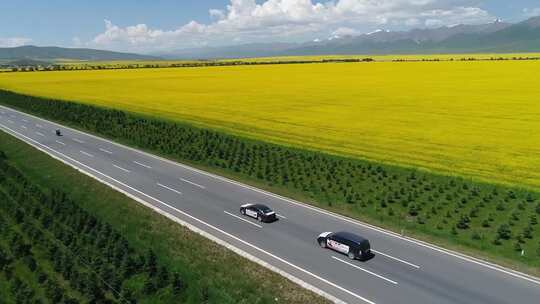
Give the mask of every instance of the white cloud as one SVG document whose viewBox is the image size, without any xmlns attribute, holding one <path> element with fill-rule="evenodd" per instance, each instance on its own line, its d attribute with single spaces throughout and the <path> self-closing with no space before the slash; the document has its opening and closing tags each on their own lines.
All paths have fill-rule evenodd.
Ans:
<svg viewBox="0 0 540 304">
<path fill-rule="evenodd" d="M 220 20 L 225 18 L 226 15 L 225 14 L 223 10 L 217 9 L 211 9 L 210 8 L 209 13 L 212 18 Z"/>
<path fill-rule="evenodd" d="M 105 21 L 105 31 L 94 38 L 88 45 L 96 47 L 121 50 L 152 51 L 206 45 L 228 44 L 232 41 L 252 42 L 271 41 L 299 41 L 310 40 L 323 36 L 329 37 L 333 35 L 355 34 L 372 31 L 376 28 L 403 29 L 421 25 L 429 27 L 462 23 L 485 23 L 495 19 L 489 13 L 475 6 L 479 2 L 475 0 L 336 0 L 324 2 L 313 0 L 267 0 L 262 2 L 253 0 L 231 0 L 225 9 L 210 9 L 209 13 L 213 21 L 207 24 L 192 21 L 174 30 L 151 29 L 145 23 L 121 28 L 110 21 Z"/>
<path fill-rule="evenodd" d="M 540 7 L 538 8 L 527 8 L 523 9 L 523 12 L 526 17 L 533 17 L 540 16 Z"/>
<path fill-rule="evenodd" d="M 32 42 L 32 39 L 21 37 L 12 37 L 10 38 L 0 38 L 0 47 L 15 47 L 20 46 L 27 45 Z"/>
<path fill-rule="evenodd" d="M 72 40 L 72 45 L 75 47 L 79 47 L 83 46 L 83 44 L 82 40 L 78 37 L 73 37 Z"/>
<path fill-rule="evenodd" d="M 128 48 L 143 49 L 155 46 L 160 49 L 181 45 L 183 41 L 189 39 L 190 43 L 194 45 L 197 39 L 203 42 L 201 38 L 206 34 L 208 26 L 192 21 L 173 31 L 165 31 L 157 29 L 151 29 L 145 24 L 139 24 L 122 28 L 113 24 L 110 20 L 105 20 L 106 31 L 96 36 L 88 45 L 101 46 L 114 49 L 123 49 Z"/>
<path fill-rule="evenodd" d="M 361 34 L 363 33 L 358 30 L 353 28 L 345 27 L 341 27 L 332 32 L 331 37 L 332 38 L 337 38 L 347 36 L 352 36 Z"/>
<path fill-rule="evenodd" d="M 426 19 L 425 22 L 425 26 L 428 27 L 432 28 L 439 27 L 445 24 L 444 23 L 442 20 L 438 19 Z"/>
<path fill-rule="evenodd" d="M 421 23 L 419 19 L 414 17 L 405 20 L 404 23 L 406 26 L 411 27 L 419 26 Z"/>
</svg>

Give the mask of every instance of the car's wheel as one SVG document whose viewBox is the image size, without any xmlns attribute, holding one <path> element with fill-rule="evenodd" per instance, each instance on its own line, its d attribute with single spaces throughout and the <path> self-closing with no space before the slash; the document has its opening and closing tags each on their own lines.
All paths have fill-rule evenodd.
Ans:
<svg viewBox="0 0 540 304">
<path fill-rule="evenodd" d="M 325 248 L 327 247 L 326 241 L 325 240 L 321 240 L 319 243 L 320 247 Z"/>
<path fill-rule="evenodd" d="M 348 254 L 349 259 L 353 260 L 357 257 L 355 255 L 351 250 Z"/>
<path fill-rule="evenodd" d="M 259 215 L 257 218 L 258 221 L 261 222 L 263 221 L 262 217 Z"/>
<path fill-rule="evenodd" d="M 240 212 L 242 215 L 245 215 L 246 213 L 245 209 L 241 209 Z"/>
</svg>

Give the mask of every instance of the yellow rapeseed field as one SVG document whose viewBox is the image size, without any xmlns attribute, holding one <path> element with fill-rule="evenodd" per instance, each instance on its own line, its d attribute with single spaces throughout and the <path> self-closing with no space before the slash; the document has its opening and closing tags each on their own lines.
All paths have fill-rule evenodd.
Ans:
<svg viewBox="0 0 540 304">
<path fill-rule="evenodd" d="M 250 58 L 240 59 L 230 59 L 218 60 L 221 61 L 234 61 L 257 62 L 293 61 L 315 61 L 349 59 L 360 59 L 370 58 L 376 61 L 387 61 L 402 60 L 411 61 L 434 60 L 448 61 L 453 60 L 457 60 L 455 61 L 472 59 L 479 60 L 504 59 L 525 58 L 540 58 L 540 53 L 472 53 L 470 54 L 408 54 L 386 55 L 323 55 L 301 56 L 289 56 L 267 57 Z"/>
<path fill-rule="evenodd" d="M 387 62 L 187 68 L 21 73 L 0 73 L 0 88 L 29 94 L 73 100 L 184 121 L 256 138 L 375 160 L 419 167 L 493 181 L 523 185 L 540 190 L 540 61 L 487 62 L 419 62 L 397 63 Z"/>
</svg>

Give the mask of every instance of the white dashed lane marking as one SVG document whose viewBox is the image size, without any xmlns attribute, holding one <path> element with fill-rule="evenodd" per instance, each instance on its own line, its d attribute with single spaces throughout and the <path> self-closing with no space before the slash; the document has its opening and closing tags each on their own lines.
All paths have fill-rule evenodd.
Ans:
<svg viewBox="0 0 540 304">
<path fill-rule="evenodd" d="M 80 153 L 89 157 L 93 157 L 95 156 L 91 154 L 81 150 Z"/>
<path fill-rule="evenodd" d="M 202 189 L 205 189 L 205 187 L 196 183 L 190 181 L 185 179 L 181 178 L 181 182 L 182 181 L 184 182 L 192 185 Z"/>
<path fill-rule="evenodd" d="M 113 152 L 106 150 L 102 148 L 99 148 L 99 150 L 107 154 L 113 154 Z"/>
<path fill-rule="evenodd" d="M 370 271 L 360 267 L 347 261 L 341 259 L 334 256 L 332 256 L 332 258 L 340 262 L 348 265 L 354 268 L 362 271 L 372 275 L 386 281 L 392 283 L 390 284 L 398 285 L 398 283 L 385 277 Z"/>
<path fill-rule="evenodd" d="M 170 187 L 164 185 L 160 183 L 157 183 L 157 185 L 161 187 L 176 193 L 180 195 L 182 195 L 182 192 L 179 191 Z"/>
<path fill-rule="evenodd" d="M 225 211 L 223 212 L 231 216 L 241 220 L 249 224 L 253 225 L 257 227 L 262 228 L 262 226 L 247 220 L 229 212 Z"/>
<path fill-rule="evenodd" d="M 381 255 L 399 262 L 403 263 L 419 270 L 420 266 L 414 264 L 406 261 L 389 255 L 381 252 L 374 249 L 371 249 L 371 251 L 377 254 Z"/>
<path fill-rule="evenodd" d="M 138 165 L 148 169 L 152 169 L 152 167 L 142 163 L 135 161 L 133 161 L 134 163 Z"/>
<path fill-rule="evenodd" d="M 132 172 L 129 170 L 114 164 L 113 165 L 114 167 L 127 173 L 128 173 Z"/>
</svg>

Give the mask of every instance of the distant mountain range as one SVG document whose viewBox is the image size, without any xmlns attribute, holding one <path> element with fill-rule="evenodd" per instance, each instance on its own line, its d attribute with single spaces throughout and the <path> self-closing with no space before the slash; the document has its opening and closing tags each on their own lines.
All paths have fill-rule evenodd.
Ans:
<svg viewBox="0 0 540 304">
<path fill-rule="evenodd" d="M 6 48 L 0 48 L 0 60 L 5 61 L 31 60 L 42 61 L 67 60 L 107 61 L 118 60 L 155 60 L 161 58 L 154 56 L 142 55 L 109 51 L 101 50 L 78 48 L 45 47 L 29 46 L 20 46 L 22 47 Z"/>
<path fill-rule="evenodd" d="M 390 31 L 380 30 L 367 34 L 355 36 L 331 37 L 325 40 L 302 43 L 268 43 L 250 44 L 221 47 L 213 47 L 186 49 L 157 54 L 165 58 L 186 59 L 204 59 L 229 58 L 306 55 L 323 55 L 332 54 L 336 55 L 359 54 L 420 54 L 443 53 L 468 53 L 491 52 L 495 53 L 508 52 L 540 52 L 540 17 L 535 17 L 516 24 L 507 23 L 497 20 L 489 24 L 448 26 L 432 29 L 416 29 L 409 31 Z"/>
<path fill-rule="evenodd" d="M 394 31 L 378 30 L 371 33 L 354 36 L 330 37 L 328 39 L 302 43 L 258 43 L 217 47 L 209 47 L 177 50 L 159 53 L 152 56 L 92 49 L 51 47 L 24 46 L 11 48 L 0 48 L 0 63 L 15 62 L 50 62 L 58 60 L 74 60 L 97 61 L 130 60 L 189 59 L 245 58 L 252 57 L 318 55 L 344 55 L 409 54 L 463 53 L 540 52 L 540 17 L 534 17 L 522 22 L 514 24 L 503 22 L 499 20 L 488 24 L 447 26 L 431 29 L 416 29 L 409 31 Z"/>
</svg>

